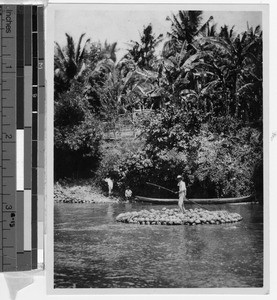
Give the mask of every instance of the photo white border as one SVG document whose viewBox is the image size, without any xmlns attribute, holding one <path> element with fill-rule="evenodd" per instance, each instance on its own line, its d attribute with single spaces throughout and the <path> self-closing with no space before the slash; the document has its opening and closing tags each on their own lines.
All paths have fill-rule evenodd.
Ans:
<svg viewBox="0 0 277 300">
<path fill-rule="evenodd" d="M 212 1 L 218 4 L 212 4 L 207 1 L 196 1 L 192 4 L 174 0 L 175 4 L 164 1 L 150 1 L 157 4 L 170 4 L 170 8 L 175 5 L 185 4 L 185 9 L 214 10 L 235 10 L 239 11 L 248 10 L 258 10 L 263 12 L 264 54 L 264 84 L 264 147 L 265 145 L 264 153 L 265 159 L 264 163 L 265 173 L 265 179 L 264 224 L 264 237 L 265 241 L 264 258 L 264 274 L 265 288 L 218 288 L 176 289 L 172 288 L 144 289 L 139 288 L 131 289 L 124 289 L 120 288 L 114 289 L 54 289 L 53 266 L 53 200 L 53 183 L 53 170 L 50 170 L 53 165 L 53 124 L 51 130 L 49 130 L 53 121 L 53 84 L 47 81 L 47 144 L 48 148 L 47 163 L 48 168 L 47 173 L 47 236 L 46 259 L 46 269 L 47 293 L 54 295 L 89 295 L 105 295 L 109 294 L 115 296 L 124 294 L 129 296 L 137 294 L 159 294 L 159 299 L 161 294 L 173 294 L 190 295 L 194 297 L 199 294 L 203 295 L 206 294 L 206 297 L 223 296 L 231 296 L 236 294 L 236 297 L 252 294 L 252 297 L 264 295 L 269 289 L 269 272 L 268 268 L 269 256 L 269 249 L 268 245 L 269 235 L 269 222 L 267 222 L 269 214 L 269 197 L 268 156 L 269 133 L 268 114 L 269 110 L 268 91 L 269 82 L 268 73 L 268 53 L 269 39 L 268 34 L 269 30 L 268 21 L 268 8 L 260 1 L 256 3 L 250 0 L 248 5 L 243 5 L 238 1 L 227 2 L 223 1 Z M 47 77 L 49 81 L 53 78 L 53 48 L 54 42 L 53 38 L 54 34 L 54 11 L 61 8 L 64 4 L 52 6 L 50 2 L 58 2 L 62 3 L 66 2 L 68 7 L 72 1 L 61 1 L 49 1 L 47 9 L 47 37 L 46 42 L 47 48 L 46 52 L 47 64 Z M 96 1 L 82 1 L 82 3 L 95 3 Z M 147 9 L 150 9 L 153 4 L 147 4 Z M 102 6 L 102 2 L 106 4 L 104 1 L 97 1 L 97 3 L 101 2 L 101 4 L 95 4 Z M 118 3 L 123 3 L 130 4 L 130 2 L 121 1 Z M 147 1 L 136 1 L 136 3 L 142 3 Z M 113 1 L 108 4 L 113 5 L 115 1 Z M 248 1 L 243 2 L 248 4 Z M 51 24 L 53 28 L 48 25 Z"/>
<path fill-rule="evenodd" d="M 238 299 L 262 299 L 271 300 L 277 298 L 277 219 L 276 215 L 277 209 L 277 184 L 275 183 L 277 176 L 276 168 L 277 158 L 277 120 L 276 116 L 277 108 L 277 104 L 274 98 L 277 94 L 277 41 L 276 37 L 277 27 L 277 0 L 243 0 L 245 1 L 235 0 L 231 1 L 225 0 L 193 0 L 194 4 L 228 4 L 232 5 L 239 4 L 243 4 L 256 5 L 265 4 L 269 6 L 269 38 L 268 47 L 269 55 L 266 60 L 270 62 L 269 68 L 269 79 L 266 84 L 265 89 L 269 86 L 269 103 L 266 104 L 269 109 L 265 115 L 269 121 L 265 127 L 264 138 L 264 153 L 269 154 L 265 159 L 265 166 L 266 170 L 265 175 L 267 182 L 265 189 L 265 193 L 269 194 L 270 201 L 267 205 L 268 213 L 264 214 L 269 217 L 269 221 L 265 226 L 265 231 L 269 234 L 270 242 L 270 249 L 265 249 L 268 255 L 264 258 L 270 262 L 270 287 L 269 294 L 265 295 L 234 295 Z M 46 6 L 47 25 L 46 32 L 46 62 L 47 78 L 46 76 L 47 98 L 46 102 L 47 108 L 47 121 L 46 144 L 47 161 L 46 170 L 47 174 L 46 189 L 45 249 L 45 253 L 46 271 L 35 273 L 32 278 L 32 284 L 19 291 L 16 297 L 17 300 L 37 300 L 92 299 L 92 294 L 94 299 L 108 299 L 121 300 L 140 299 L 142 294 L 126 294 L 124 289 L 122 294 L 99 295 L 94 293 L 92 288 L 92 293 L 88 295 L 50 295 L 48 289 L 46 289 L 46 283 L 53 279 L 53 275 L 49 269 L 53 263 L 53 220 L 53 122 L 53 85 L 52 81 L 53 77 L 53 44 L 49 44 L 49 37 L 53 36 L 54 22 L 51 23 L 51 17 Z M 51 4 L 58 3 L 65 5 L 69 3 L 137 3 L 150 3 L 146 0 L 129 1 L 123 0 L 119 1 L 115 0 L 106 1 L 100 0 L 0 0 L 0 4 L 34 4 L 32 5 L 47 3 Z M 170 294 L 173 299 L 193 299 L 197 300 L 205 297 L 205 300 L 216 299 L 233 299 L 234 294 L 221 294 L 217 295 L 205 294 L 197 294 L 193 295 L 187 294 Z M 160 288 L 157 294 L 148 293 L 143 295 L 145 300 L 155 299 L 164 300 L 168 299 L 168 293 L 161 294 Z M 8 285 L 0 281 L 1 300 L 10 299 Z M 160 0 L 151 0 L 151 3 L 166 3 L 171 4 L 170 1 Z M 173 0 L 177 4 L 185 4 L 193 1 Z M 27 271 L 23 273 L 28 277 Z M 3 272 L 0 276 L 3 280 Z M 265 95 L 268 91 L 264 90 Z M 268 75 L 268 72 L 263 75 Z"/>
</svg>

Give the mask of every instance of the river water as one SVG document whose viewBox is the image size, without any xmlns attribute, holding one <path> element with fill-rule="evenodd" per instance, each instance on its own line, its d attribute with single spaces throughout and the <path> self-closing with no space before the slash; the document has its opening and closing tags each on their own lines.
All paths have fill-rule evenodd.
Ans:
<svg viewBox="0 0 277 300">
<path fill-rule="evenodd" d="M 256 204 L 242 204 L 207 206 L 210 210 L 222 209 L 241 214 L 243 218 L 241 222 L 229 224 L 213 225 L 181 226 L 154 226 L 117 223 L 114 218 L 122 212 L 153 208 L 159 209 L 165 206 L 153 206 L 135 203 L 123 203 L 119 204 L 55 204 L 54 211 L 54 288 L 193 288 L 246 287 L 263 287 L 263 214 L 262 205 Z"/>
</svg>

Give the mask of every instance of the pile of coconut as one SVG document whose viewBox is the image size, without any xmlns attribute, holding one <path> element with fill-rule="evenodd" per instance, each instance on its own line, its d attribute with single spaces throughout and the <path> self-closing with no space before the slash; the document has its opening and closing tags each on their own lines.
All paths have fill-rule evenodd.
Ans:
<svg viewBox="0 0 277 300">
<path fill-rule="evenodd" d="M 186 210 L 184 214 L 179 211 L 179 209 L 169 209 L 165 207 L 160 210 L 156 210 L 154 209 L 137 211 L 122 213 L 117 216 L 116 221 L 125 223 L 147 225 L 187 225 L 210 224 L 219 224 L 232 223 L 237 222 L 242 220 L 241 214 L 235 213 L 230 213 L 224 210 L 216 211 L 210 211 L 203 209 L 199 208 Z"/>
</svg>

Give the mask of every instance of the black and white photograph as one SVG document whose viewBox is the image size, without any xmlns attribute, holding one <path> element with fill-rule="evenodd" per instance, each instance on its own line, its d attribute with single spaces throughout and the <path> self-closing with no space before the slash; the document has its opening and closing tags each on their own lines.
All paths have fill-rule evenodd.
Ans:
<svg viewBox="0 0 277 300">
<path fill-rule="evenodd" d="M 53 290 L 110 289 L 178 289 L 185 292 L 191 289 L 227 289 L 247 288 L 260 294 L 265 286 L 265 209 L 266 205 L 264 171 L 264 109 L 265 105 L 264 42 L 264 11 L 262 5 L 245 5 L 127 4 L 74 4 L 58 6 L 54 14 L 53 72 L 54 98 L 54 193 Z"/>
</svg>

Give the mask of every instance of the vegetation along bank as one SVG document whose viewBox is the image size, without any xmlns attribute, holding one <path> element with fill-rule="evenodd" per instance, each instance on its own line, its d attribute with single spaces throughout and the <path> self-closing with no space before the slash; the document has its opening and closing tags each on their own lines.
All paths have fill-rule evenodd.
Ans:
<svg viewBox="0 0 277 300">
<path fill-rule="evenodd" d="M 263 116 L 262 30 L 259 26 L 255 28 L 249 27 L 246 31 L 239 33 L 232 27 L 224 26 L 218 29 L 212 16 L 207 20 L 202 19 L 202 11 L 180 11 L 164 20 L 171 23 L 171 28 L 166 37 L 155 33 L 151 24 L 147 24 L 141 29 L 141 40 L 132 41 L 126 55 L 119 61 L 116 56 L 117 44 L 93 42 L 82 34 L 77 42 L 67 33 L 67 43 L 64 47 L 56 43 L 55 50 L 55 112 L 54 127 L 55 181 L 68 178 L 73 182 L 80 179 L 86 179 L 105 191 L 107 187 L 103 179 L 108 176 L 114 180 L 114 194 L 123 195 L 127 185 L 134 193 L 149 196 L 170 196 L 157 189 L 147 186 L 145 182 L 151 182 L 173 189 L 176 185 L 176 175 L 183 174 L 187 185 L 189 198 L 235 197 L 251 194 L 261 197 L 263 190 Z M 158 44 L 162 51 L 158 52 Z"/>
</svg>

